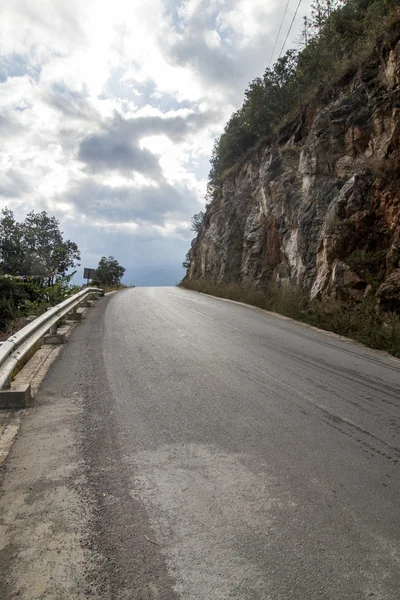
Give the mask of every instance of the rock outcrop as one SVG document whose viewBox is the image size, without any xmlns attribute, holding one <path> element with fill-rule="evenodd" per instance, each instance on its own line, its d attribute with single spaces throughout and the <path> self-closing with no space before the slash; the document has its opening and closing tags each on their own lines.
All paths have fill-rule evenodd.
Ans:
<svg viewBox="0 0 400 600">
<path fill-rule="evenodd" d="M 378 287 L 382 305 L 400 308 L 399 292 L 400 242 L 400 26 L 390 33 L 391 41 L 381 42 L 371 56 L 358 69 L 348 73 L 328 91 L 321 91 L 296 119 L 282 128 L 273 144 L 261 146 L 226 175 L 218 195 L 207 207 L 203 228 L 194 241 L 190 253 L 191 263 L 187 275 L 188 279 L 208 278 L 220 282 L 246 282 L 268 287 L 269 282 L 298 284 L 313 297 L 333 296 L 343 301 L 358 300 Z"/>
</svg>

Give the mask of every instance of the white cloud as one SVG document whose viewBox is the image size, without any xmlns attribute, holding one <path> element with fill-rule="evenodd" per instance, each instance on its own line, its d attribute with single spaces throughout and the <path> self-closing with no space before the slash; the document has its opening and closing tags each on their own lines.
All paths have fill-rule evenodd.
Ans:
<svg viewBox="0 0 400 600">
<path fill-rule="evenodd" d="M 202 207 L 206 184 L 208 161 L 215 137 L 220 133 L 229 114 L 241 104 L 244 90 L 249 80 L 262 73 L 268 61 L 283 10 L 280 0 L 87 0 L 20 0 L 0 4 L 0 206 L 9 205 L 20 219 L 26 211 L 45 209 L 59 218 L 71 237 L 79 243 L 87 260 L 94 261 L 96 253 L 120 255 L 127 264 L 142 260 L 143 270 L 149 265 L 158 273 L 164 268 L 177 273 L 190 241 L 190 216 Z M 282 30 L 282 41 L 293 13 L 289 9 L 286 24 Z M 303 4 L 303 12 L 310 7 L 308 0 Z"/>
</svg>

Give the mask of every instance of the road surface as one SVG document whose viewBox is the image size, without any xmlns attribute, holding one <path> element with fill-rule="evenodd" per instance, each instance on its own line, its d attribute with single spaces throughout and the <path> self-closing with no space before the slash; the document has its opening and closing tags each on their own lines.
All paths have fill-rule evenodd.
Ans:
<svg viewBox="0 0 400 600">
<path fill-rule="evenodd" d="M 398 600 L 400 596 L 400 361 L 258 310 L 176 288 L 131 288 L 99 302 L 82 325 L 76 328 L 60 359 L 52 366 L 37 399 L 39 414 L 59 402 L 63 416 L 52 427 L 51 444 L 65 444 L 51 468 L 55 475 L 46 479 L 43 466 L 31 485 L 37 495 L 19 502 L 13 520 L 13 551 L 7 551 L 2 565 L 11 573 L 0 592 L 1 598 L 65 598 L 91 597 L 139 600 L 251 600 Z M 63 504 L 60 522 L 73 510 L 76 541 L 68 529 L 68 546 L 63 541 L 50 556 L 48 547 L 59 526 L 54 518 L 44 534 L 43 559 L 58 568 L 49 567 L 38 584 L 41 595 L 36 597 L 27 584 L 34 575 L 23 554 L 37 545 L 35 533 L 25 538 L 31 506 L 47 502 L 53 498 L 46 514 Z M 4 475 L 6 494 L 21 492 L 16 473 L 36 471 L 25 466 L 24 436 L 29 435 L 27 420 L 10 459 L 11 470 Z M 62 504 L 60 486 L 76 495 Z M 74 565 L 74 543 L 82 549 Z M 71 460 L 69 472 L 59 465 Z M 67 547 L 71 559 L 61 562 Z M 64 469 L 62 486 L 57 474 Z"/>
</svg>

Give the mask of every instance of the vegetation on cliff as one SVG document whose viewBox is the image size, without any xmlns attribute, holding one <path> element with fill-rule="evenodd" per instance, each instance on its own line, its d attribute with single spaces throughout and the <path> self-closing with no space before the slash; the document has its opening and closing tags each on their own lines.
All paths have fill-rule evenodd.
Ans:
<svg viewBox="0 0 400 600">
<path fill-rule="evenodd" d="M 314 3 L 311 19 L 305 21 L 298 49 L 287 52 L 263 78 L 254 80 L 247 89 L 243 107 L 233 115 L 214 148 L 208 191 L 210 202 L 183 264 L 188 270 L 182 284 L 187 288 L 255 305 L 349 337 L 400 356 L 400 268 L 399 125 L 398 110 L 400 71 L 400 26 L 397 0 L 319 0 Z"/>
<path fill-rule="evenodd" d="M 208 188 L 208 199 L 212 199 L 219 188 L 223 174 L 231 167 L 251 148 L 258 142 L 273 135 L 288 116 L 301 110 L 318 88 L 325 87 L 346 70 L 359 64 L 370 52 L 378 36 L 384 34 L 391 19 L 396 18 L 396 10 L 399 6 L 399 0 L 315 0 L 310 18 L 304 18 L 304 26 L 297 43 L 297 48 L 289 50 L 277 60 L 272 68 L 267 68 L 263 76 L 254 79 L 246 89 L 243 106 L 232 115 L 219 139 L 216 140 L 212 154 Z"/>
</svg>

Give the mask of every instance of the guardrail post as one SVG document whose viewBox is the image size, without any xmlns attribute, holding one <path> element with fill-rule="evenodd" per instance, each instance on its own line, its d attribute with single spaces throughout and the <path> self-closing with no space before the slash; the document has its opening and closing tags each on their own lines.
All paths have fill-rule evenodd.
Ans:
<svg viewBox="0 0 400 600">
<path fill-rule="evenodd" d="M 77 307 L 74 307 L 70 312 L 68 316 L 69 319 L 73 321 L 81 321 L 82 319 L 82 313 L 77 312 Z"/>
<path fill-rule="evenodd" d="M 66 338 L 64 333 L 58 333 L 57 330 L 57 324 L 55 324 L 50 327 L 48 334 L 45 335 L 43 339 L 44 344 L 48 344 L 55 345 L 62 344 L 65 342 Z"/>
</svg>

